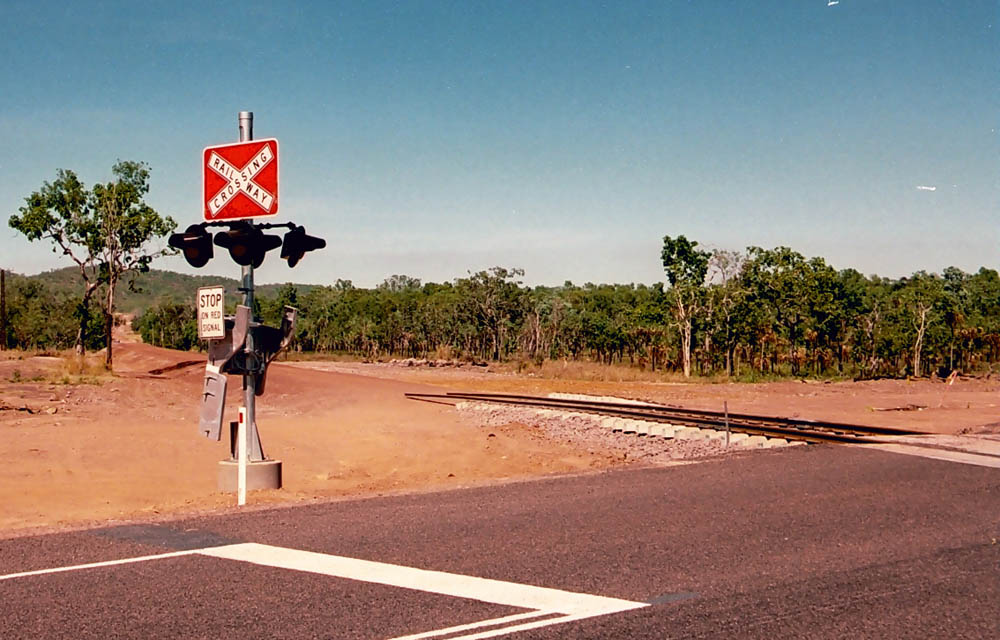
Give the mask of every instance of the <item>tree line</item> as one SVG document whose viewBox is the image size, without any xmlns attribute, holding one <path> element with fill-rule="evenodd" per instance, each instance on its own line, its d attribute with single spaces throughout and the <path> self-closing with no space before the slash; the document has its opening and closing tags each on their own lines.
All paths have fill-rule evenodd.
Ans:
<svg viewBox="0 0 1000 640">
<path fill-rule="evenodd" d="M 951 266 L 939 274 L 920 271 L 898 280 L 864 275 L 853 269 L 836 270 L 819 257 L 808 258 L 787 247 L 750 247 L 745 251 L 708 251 L 681 235 L 663 237 L 661 257 L 666 282 L 649 285 L 574 285 L 525 287 L 522 269 L 497 267 L 443 283 L 425 283 L 404 275 L 394 275 L 373 289 L 359 288 L 343 279 L 330 286 L 299 288 L 290 284 L 258 299 L 257 315 L 276 325 L 285 303 L 300 308 L 297 349 L 327 353 L 339 352 L 369 359 L 404 357 L 504 361 L 589 360 L 692 375 L 757 376 L 841 375 L 863 378 L 990 370 L 1000 357 L 1000 284 L 996 270 L 984 268 L 971 275 Z M 79 294 L 66 293 L 32 279 L 12 278 L 4 345 L 28 349 L 75 348 L 78 353 L 105 346 L 107 366 L 112 366 L 111 332 L 123 284 L 130 288 L 155 258 L 173 252 L 155 245 L 177 226 L 143 202 L 149 190 L 149 167 L 142 162 L 116 162 L 111 180 L 86 188 L 73 171 L 59 170 L 55 179 L 29 195 L 7 224 L 31 241 L 42 241 L 74 263 Z M 147 307 L 133 323 L 146 342 L 181 349 L 199 348 L 193 303 L 166 299 Z"/>
<path fill-rule="evenodd" d="M 445 283 L 425 283 L 404 275 L 394 275 L 375 288 L 358 288 L 346 279 L 302 293 L 292 284 L 283 285 L 273 297 L 260 297 L 257 312 L 266 323 L 277 324 L 283 304 L 299 307 L 296 348 L 302 351 L 348 354 L 371 360 L 401 357 L 490 361 L 586 360 L 689 375 L 728 376 L 743 379 L 776 376 L 842 376 L 858 378 L 893 377 L 988 371 L 1000 358 L 1000 275 L 987 267 L 971 275 L 951 266 L 939 274 L 920 271 L 900 279 L 865 276 L 853 269 L 836 270 L 819 257 L 807 258 L 787 247 L 751 247 L 744 251 L 707 251 L 682 236 L 665 237 L 661 255 L 667 282 L 652 284 L 596 284 L 524 287 L 522 270 L 496 267 Z M 149 308 L 135 320 L 134 326 L 150 344 L 182 348 L 197 347 L 193 305 L 169 301 Z"/>
</svg>

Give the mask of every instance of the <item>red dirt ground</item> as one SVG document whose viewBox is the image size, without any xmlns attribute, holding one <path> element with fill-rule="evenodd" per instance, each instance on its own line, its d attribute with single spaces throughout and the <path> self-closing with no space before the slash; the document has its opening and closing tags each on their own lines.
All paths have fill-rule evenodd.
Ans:
<svg viewBox="0 0 1000 640">
<path fill-rule="evenodd" d="M 251 493 L 250 504 L 290 503 L 343 496 L 475 485 L 548 474 L 604 469 L 625 464 L 619 451 L 549 439 L 528 425 L 516 424 L 480 430 L 450 407 L 406 400 L 403 392 L 459 390 L 588 393 L 636 398 L 716 410 L 726 401 L 731 411 L 917 428 L 931 432 L 996 431 L 999 383 L 960 379 L 952 385 L 928 381 L 885 381 L 858 383 L 684 384 L 555 381 L 477 371 L 320 363 L 276 363 L 269 372 L 267 393 L 258 400 L 258 422 L 266 454 L 284 461 L 284 489 Z M 228 442 L 212 442 L 197 436 L 197 414 L 205 356 L 124 342 L 115 346 L 115 375 L 97 384 L 60 384 L 61 358 L 7 356 L 0 368 L 0 536 L 98 522 L 156 518 L 233 507 L 234 496 L 216 491 L 217 462 L 228 457 Z M 233 420 L 241 393 L 238 377 L 231 377 L 226 420 Z"/>
</svg>

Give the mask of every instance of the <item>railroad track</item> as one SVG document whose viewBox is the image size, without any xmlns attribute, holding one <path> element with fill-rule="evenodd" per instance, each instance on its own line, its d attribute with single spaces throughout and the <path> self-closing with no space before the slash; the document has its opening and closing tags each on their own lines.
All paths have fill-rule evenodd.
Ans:
<svg viewBox="0 0 1000 640">
<path fill-rule="evenodd" d="M 562 410 L 663 423 L 705 429 L 724 430 L 728 428 L 731 432 L 815 443 L 885 443 L 881 436 L 917 435 L 922 432 L 895 428 L 723 412 L 662 405 L 582 400 L 511 394 L 450 392 L 445 394 L 405 393 L 406 397 L 416 400 L 452 404 L 465 401 L 503 404 L 529 408 Z"/>
</svg>

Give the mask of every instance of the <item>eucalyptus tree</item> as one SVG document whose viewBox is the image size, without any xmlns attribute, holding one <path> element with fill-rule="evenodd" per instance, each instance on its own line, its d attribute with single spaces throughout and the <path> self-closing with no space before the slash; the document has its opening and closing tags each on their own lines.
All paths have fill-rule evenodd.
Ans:
<svg viewBox="0 0 1000 640">
<path fill-rule="evenodd" d="M 792 374 L 797 374 L 804 359 L 798 348 L 805 343 L 808 333 L 815 329 L 809 325 L 815 319 L 813 313 L 818 310 L 816 304 L 825 305 L 816 298 L 821 292 L 826 297 L 825 304 L 829 306 L 831 294 L 820 286 L 818 279 L 823 279 L 825 285 L 833 286 L 832 281 L 833 272 L 820 257 L 807 260 L 803 255 L 787 247 L 778 247 L 768 250 L 752 246 L 748 250 L 749 256 L 742 275 L 744 283 L 749 292 L 751 304 L 765 307 L 778 330 L 772 333 L 775 350 L 782 341 L 788 349 L 786 359 L 791 364 Z M 778 361 L 778 354 L 776 350 L 772 355 Z"/>
<path fill-rule="evenodd" d="M 528 294 L 528 310 L 525 316 L 519 340 L 520 348 L 529 359 L 539 363 L 546 357 L 554 357 L 554 348 L 563 318 L 564 303 L 557 288 L 539 286 L 532 289 Z"/>
<path fill-rule="evenodd" d="M 962 331 L 962 341 L 964 353 L 964 367 L 971 367 L 979 361 L 994 362 L 1000 359 L 1000 275 L 995 269 L 981 268 L 978 272 L 967 279 L 964 286 L 968 293 L 966 297 L 968 307 L 967 328 Z"/>
<path fill-rule="evenodd" d="M 649 286 L 639 285 L 636 289 L 636 299 L 630 313 L 629 327 L 637 348 L 642 355 L 642 361 L 648 360 L 651 370 L 655 371 L 659 367 L 663 366 L 665 359 L 665 347 L 668 306 L 663 283 L 655 283 Z"/>
<path fill-rule="evenodd" d="M 745 255 L 736 251 L 716 249 L 712 252 L 708 264 L 707 275 L 709 283 L 706 310 L 708 328 L 707 335 L 716 335 L 715 344 L 721 343 L 724 353 L 724 369 L 727 377 L 733 374 L 733 355 L 737 342 L 737 333 L 734 329 L 734 312 L 745 295 L 745 291 L 739 278 L 742 272 L 746 259 Z M 712 346 L 706 340 L 706 351 Z"/>
<path fill-rule="evenodd" d="M 198 345 L 196 310 L 190 303 L 178 303 L 170 301 L 165 301 L 145 310 L 133 320 L 133 327 L 140 335 L 145 343 L 173 349 L 189 350 Z"/>
<path fill-rule="evenodd" d="M 126 274 L 148 271 L 153 259 L 172 251 L 163 247 L 156 248 L 151 245 L 155 239 L 165 237 L 175 229 L 176 223 L 169 217 L 164 218 L 143 200 L 149 191 L 149 169 L 146 163 L 127 161 L 116 163 L 112 169 L 114 179 L 106 183 L 95 184 L 91 191 L 92 206 L 99 222 L 102 241 L 100 247 L 100 276 L 106 287 L 105 311 L 106 331 L 106 364 L 110 369 L 113 359 L 113 345 L 112 334 L 117 286 Z"/>
<path fill-rule="evenodd" d="M 681 354 L 684 377 L 691 377 L 691 353 L 693 321 L 699 310 L 708 268 L 710 253 L 697 248 L 698 242 L 688 240 L 683 234 L 673 238 L 664 235 L 661 256 L 661 261 L 671 286 L 673 314 L 681 335 Z"/>
<path fill-rule="evenodd" d="M 836 300 L 837 312 L 831 328 L 831 346 L 835 346 L 838 371 L 843 374 L 847 367 L 861 364 L 865 359 L 864 345 L 866 341 L 865 324 L 867 316 L 872 310 L 873 297 L 869 295 L 870 280 L 854 269 L 843 269 L 837 273 Z"/>
<path fill-rule="evenodd" d="M 509 351 L 508 339 L 514 336 L 527 307 L 527 297 L 518 278 L 524 275 L 523 269 L 495 267 L 473 274 L 469 278 L 457 279 L 455 283 L 466 318 L 477 330 L 476 343 L 482 356 L 500 361 Z"/>
<path fill-rule="evenodd" d="M 77 309 L 79 324 L 75 346 L 78 354 L 84 354 L 84 336 L 90 315 L 89 308 L 92 296 L 102 284 L 107 287 L 104 305 L 105 316 L 106 365 L 111 367 L 113 359 L 111 333 L 117 288 L 121 278 L 130 273 L 148 271 L 150 261 L 172 250 L 152 247 L 154 241 L 169 234 L 177 226 L 170 217 L 163 217 L 143 201 L 149 190 L 149 168 L 142 162 L 121 161 L 112 166 L 113 180 L 86 189 L 72 170 L 58 170 L 56 181 L 43 183 L 42 187 L 25 198 L 25 206 L 9 218 L 9 225 L 26 236 L 30 241 L 47 240 L 53 244 L 53 251 L 68 256 L 79 268 L 84 291 Z"/>
<path fill-rule="evenodd" d="M 961 358 L 961 336 L 966 325 L 967 318 L 971 311 L 967 285 L 970 276 L 957 267 L 951 266 L 942 271 L 943 289 L 942 313 L 944 322 L 948 329 L 948 370 L 954 370 L 956 366 L 956 346 L 959 350 L 959 358 Z"/>
<path fill-rule="evenodd" d="M 910 365 L 912 374 L 916 377 L 922 376 L 923 356 L 929 330 L 940 322 L 945 293 L 944 282 L 940 275 L 917 271 L 909 278 L 902 278 L 897 282 L 893 292 L 893 300 L 899 319 L 897 328 L 904 340 L 909 342 Z"/>
<path fill-rule="evenodd" d="M 73 315 L 74 301 L 64 295 L 57 294 L 37 280 L 21 277 L 14 277 L 7 280 L 7 297 L 8 321 L 6 325 L 7 334 L 3 336 L 4 346 L 22 349 L 57 348 L 73 347 L 76 331 Z M 88 331 L 86 336 L 93 341 L 96 331 Z"/>
<path fill-rule="evenodd" d="M 78 354 L 83 355 L 85 348 L 85 336 L 90 317 L 90 301 L 100 284 L 97 267 L 98 257 L 102 244 L 99 221 L 91 206 L 89 192 L 73 171 L 59 169 L 55 181 L 47 182 L 25 199 L 26 204 L 19 209 L 19 214 L 12 215 L 8 222 L 10 227 L 24 234 L 30 241 L 47 240 L 52 243 L 52 251 L 67 256 L 77 265 L 83 285 L 83 293 L 76 310 L 78 325 L 75 347 Z"/>
<path fill-rule="evenodd" d="M 386 279 L 376 288 L 384 307 L 384 313 L 381 320 L 385 326 L 386 348 L 391 352 L 409 356 L 426 355 L 427 348 L 419 330 L 420 312 L 424 296 L 419 279 L 404 275 L 397 274 Z"/>
</svg>

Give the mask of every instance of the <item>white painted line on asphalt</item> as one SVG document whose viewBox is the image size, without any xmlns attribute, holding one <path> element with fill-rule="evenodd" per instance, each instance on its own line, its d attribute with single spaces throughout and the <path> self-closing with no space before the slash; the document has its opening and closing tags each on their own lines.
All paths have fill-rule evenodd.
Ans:
<svg viewBox="0 0 1000 640">
<path fill-rule="evenodd" d="M 955 451 L 910 445 L 894 444 L 868 444 L 859 446 L 894 453 L 923 457 L 932 459 L 995 468 L 1000 468 L 1000 458 L 994 456 L 969 452 Z"/>
<path fill-rule="evenodd" d="M 625 610 L 648 606 L 644 603 L 542 587 L 351 558 L 253 543 L 242 543 L 200 550 L 199 554 L 280 568 L 289 569 L 410 589 L 522 608 L 570 614 L 593 614 Z"/>
<path fill-rule="evenodd" d="M 479 640 L 501 636 L 525 630 L 535 629 L 558 624 L 585 619 L 615 612 L 609 611 L 599 613 L 570 615 L 533 622 L 467 635 L 449 637 L 447 640 Z M 393 640 L 403 640 L 400 638 L 390 639 Z"/>
<path fill-rule="evenodd" d="M 460 632 L 483 628 L 483 627 L 503 625 L 528 619 L 553 615 L 553 612 L 537 611 L 532 611 L 526 613 L 518 614 L 440 629 L 404 636 L 394 638 L 391 640 L 422 640 Z M 464 638 L 468 636 L 459 636 Z"/>
<path fill-rule="evenodd" d="M 448 640 L 476 640 L 650 606 L 646 603 L 484 578 L 463 575 L 253 543 L 236 544 L 14 573 L 0 576 L 0 581 L 74 571 L 117 566 L 162 559 L 194 555 L 206 556 L 402 588 L 532 610 L 527 612 L 399 637 L 393 640 L 416 640 L 449 636 Z M 466 635 L 452 635 L 464 631 L 474 632 Z M 481 631 L 486 627 L 499 627 Z"/>
<path fill-rule="evenodd" d="M 23 572 L 4 575 L 0 576 L 0 581 L 19 578 L 81 570 L 128 564 L 153 560 L 183 556 L 197 553 L 201 550 L 187 550 L 154 555 L 98 562 L 69 566 Z"/>
</svg>

